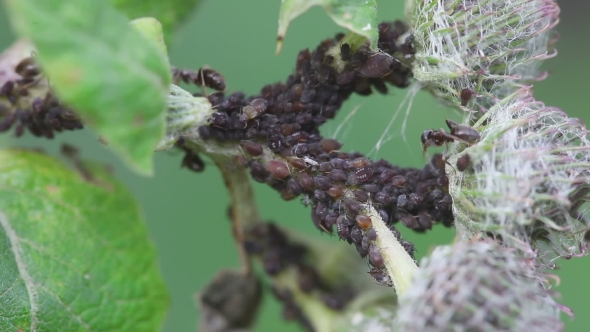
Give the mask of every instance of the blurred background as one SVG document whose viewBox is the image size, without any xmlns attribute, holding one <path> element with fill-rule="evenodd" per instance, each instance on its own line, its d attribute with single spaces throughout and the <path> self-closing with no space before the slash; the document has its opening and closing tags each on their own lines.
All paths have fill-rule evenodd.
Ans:
<svg viewBox="0 0 590 332">
<path fill-rule="evenodd" d="M 0 146 L 16 145 L 42 148 L 56 156 L 61 142 L 76 143 L 85 158 L 99 160 L 114 166 L 119 179 L 129 187 L 140 201 L 159 253 L 162 272 L 171 292 L 172 304 L 163 331 L 168 332 L 196 331 L 198 312 L 194 302 L 195 294 L 221 269 L 238 267 L 237 251 L 233 243 L 226 211 L 228 200 L 220 175 L 210 162 L 204 173 L 196 174 L 180 168 L 181 152 L 165 152 L 156 154 L 156 176 L 152 178 L 139 177 L 129 171 L 99 142 L 96 134 L 89 130 L 62 134 L 51 141 L 36 139 L 27 134 L 16 142 L 9 134 L 0 135 Z M 343 30 L 334 24 L 320 7 L 314 8 L 293 22 L 287 34 L 282 53 L 276 57 L 274 53 L 280 0 L 237 1 L 223 0 L 204 0 L 173 37 L 173 43 L 169 49 L 172 64 L 178 67 L 196 69 L 207 64 L 225 75 L 229 91 L 243 90 L 247 95 L 257 93 L 263 85 L 286 79 L 293 69 L 298 50 L 315 47 L 321 40 Z M 561 20 L 558 27 L 561 37 L 557 47 L 560 54 L 543 65 L 550 73 L 549 79 L 535 85 L 535 97 L 549 105 L 560 107 L 573 117 L 579 117 L 590 123 L 590 109 L 585 105 L 589 82 L 584 80 L 590 73 L 590 44 L 586 42 L 590 27 L 590 1 L 558 1 L 562 9 Z M 324 126 L 322 133 L 330 137 L 352 109 L 360 108 L 344 125 L 336 137 L 344 143 L 344 149 L 367 153 L 372 150 L 406 92 L 402 90 L 392 90 L 388 96 L 375 95 L 369 98 L 354 96 L 345 104 L 338 117 Z M 452 111 L 439 105 L 426 93 L 420 93 L 414 102 L 405 134 L 400 133 L 403 117 L 398 117 L 390 132 L 393 138 L 371 157 L 383 158 L 401 166 L 423 167 L 419 136 L 425 128 L 442 128 L 445 118 L 459 118 Z M 561 302 L 573 308 L 577 318 L 563 317 L 568 331 L 587 331 L 590 324 L 590 308 L 587 304 L 590 292 L 586 279 L 590 269 L 590 258 L 558 262 L 561 285 L 555 289 L 562 294 Z M 310 211 L 296 201 L 284 202 L 269 188 L 255 183 L 256 197 L 263 217 L 313 236 L 319 236 L 309 217 Z M 285 324 L 281 318 L 281 308 L 273 298 L 266 297 L 255 331 L 300 331 L 294 323 Z M 451 242 L 454 232 L 437 225 L 433 231 L 421 235 L 401 228 L 404 237 L 416 244 L 419 259 L 434 246 Z M 380 21 L 401 19 L 403 14 L 402 1 L 383 1 L 378 1 Z M 14 40 L 4 8 L 0 6 L 0 49 L 8 47 Z M 333 242 L 335 246 L 347 244 L 325 236 L 325 240 Z"/>
</svg>

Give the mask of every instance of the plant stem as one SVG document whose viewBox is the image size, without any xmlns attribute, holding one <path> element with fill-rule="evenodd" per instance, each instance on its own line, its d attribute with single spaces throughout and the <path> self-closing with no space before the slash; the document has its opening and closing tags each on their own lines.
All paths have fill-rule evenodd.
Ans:
<svg viewBox="0 0 590 332">
<path fill-rule="evenodd" d="M 252 188 L 248 174 L 245 169 L 240 169 L 231 159 L 224 156 L 216 155 L 209 155 L 220 171 L 222 175 L 230 197 L 232 232 L 238 246 L 238 252 L 245 273 L 250 274 L 252 270 L 252 264 L 250 258 L 244 248 L 244 229 L 260 222 L 260 217 Z"/>
</svg>

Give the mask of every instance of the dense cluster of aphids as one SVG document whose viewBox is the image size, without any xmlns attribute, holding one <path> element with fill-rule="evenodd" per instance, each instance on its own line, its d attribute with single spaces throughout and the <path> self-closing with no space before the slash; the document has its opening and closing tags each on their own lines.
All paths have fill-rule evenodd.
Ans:
<svg viewBox="0 0 590 332">
<path fill-rule="evenodd" d="M 61 104 L 51 92 L 47 92 L 43 97 L 30 97 L 30 90 L 36 86 L 43 78 L 41 73 L 31 57 L 27 57 L 14 67 L 14 72 L 22 77 L 19 79 L 7 81 L 0 88 L 0 132 L 4 132 L 15 126 L 15 136 L 19 137 L 23 134 L 25 129 L 34 135 L 40 137 L 45 137 L 50 139 L 54 137 L 54 132 L 60 132 L 66 130 L 74 130 L 83 128 L 82 122 L 71 110 Z"/>
<path fill-rule="evenodd" d="M 371 93 L 373 88 L 382 93 L 387 91 L 386 83 L 399 87 L 407 87 L 412 72 L 390 55 L 413 56 L 412 37 L 400 46 L 396 41 L 406 32 L 402 23 L 381 23 L 379 27 L 379 52 L 371 52 L 365 45 L 355 50 L 341 43 L 342 35 L 323 41 L 314 52 L 303 51 L 298 54 L 295 72 L 283 83 L 265 86 L 259 95 L 246 98 L 243 93 L 234 93 L 226 97 L 222 91 L 207 96 L 217 110 L 211 118 L 211 124 L 198 128 L 202 139 L 212 139 L 223 142 L 237 142 L 244 152 L 243 165 L 249 167 L 254 180 L 268 184 L 281 193 L 282 199 L 289 200 L 303 195 L 304 201 L 312 206 L 312 219 L 317 229 L 330 234 L 336 233 L 339 238 L 353 244 L 362 257 L 368 257 L 374 269 L 371 273 L 378 280 L 384 262 L 373 244 L 376 236 L 371 219 L 363 213 L 363 205 L 370 204 L 376 209 L 386 223 L 391 224 L 401 221 L 403 225 L 417 231 L 424 231 L 432 228 L 434 220 L 448 226 L 452 225 L 451 197 L 448 193 L 448 179 L 444 171 L 444 160 L 437 154 L 424 169 L 400 168 L 384 160 L 372 161 L 357 153 L 341 152 L 342 145 L 334 139 L 324 139 L 319 133 L 318 127 L 334 116 L 345 100 L 353 93 L 364 95 Z M 326 53 L 335 46 L 339 49 L 341 58 L 346 61 L 342 71 L 338 73 L 333 66 L 335 59 Z M 269 161 L 267 156 L 262 157 L 265 149 L 272 151 L 276 157 Z M 408 242 L 402 242 L 411 256 L 415 248 Z"/>
<path fill-rule="evenodd" d="M 343 310 L 347 303 L 354 298 L 356 292 L 351 285 L 337 285 L 329 284 L 323 280 L 314 267 L 309 262 L 309 253 L 305 247 L 289 240 L 286 234 L 272 223 L 266 223 L 257 225 L 247 231 L 245 237 L 244 246 L 247 253 L 260 258 L 265 272 L 271 276 L 275 276 L 289 268 L 296 270 L 298 290 L 306 294 L 312 294 L 321 300 L 328 307 L 334 310 Z M 303 326 L 311 331 L 311 326 L 294 300 L 291 291 L 286 289 L 273 288 L 273 293 L 283 304 L 283 315 L 286 320 L 298 321 Z"/>
<path fill-rule="evenodd" d="M 300 52 L 297 58 L 295 71 L 285 82 L 264 86 L 259 95 L 247 97 L 242 93 L 238 92 L 226 96 L 222 91 L 210 94 L 208 98 L 217 111 L 211 116 L 211 125 L 200 128 L 203 138 L 211 138 L 218 141 L 261 140 L 268 141 L 270 149 L 277 153 L 284 149 L 294 148 L 303 138 L 298 135 L 310 135 L 319 133 L 318 128 L 329 119 L 333 118 L 344 102 L 351 94 L 370 95 L 374 89 L 381 93 L 387 93 L 389 84 L 398 87 L 408 87 L 412 71 L 395 58 L 391 54 L 413 55 L 402 52 L 413 52 L 413 48 L 408 45 L 396 46 L 397 39 L 405 33 L 405 27 L 400 23 L 383 23 L 379 25 L 380 36 L 379 41 L 380 51 L 372 53 L 366 44 L 353 51 L 347 43 L 341 43 L 344 34 L 339 34 L 335 38 L 325 40 L 312 52 L 306 49 Z M 340 57 L 345 65 L 337 65 L 338 59 L 326 53 L 334 47 L 340 50 Z M 201 85 L 204 80 L 198 72 L 191 75 L 200 81 L 194 84 Z M 211 79 L 221 77 L 210 72 Z M 194 82 L 187 73 L 187 81 Z M 339 73 L 335 67 L 343 67 Z"/>
</svg>

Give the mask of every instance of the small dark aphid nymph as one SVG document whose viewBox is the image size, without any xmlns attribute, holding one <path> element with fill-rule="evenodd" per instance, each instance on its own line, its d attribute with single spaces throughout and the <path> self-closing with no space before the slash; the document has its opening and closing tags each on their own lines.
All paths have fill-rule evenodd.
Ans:
<svg viewBox="0 0 590 332">
<path fill-rule="evenodd" d="M 351 59 L 351 48 L 349 44 L 345 43 L 343 43 L 340 48 L 341 54 L 341 59 L 344 61 L 350 61 Z"/>
<path fill-rule="evenodd" d="M 456 165 L 458 170 L 461 172 L 465 171 L 469 166 L 470 164 L 470 155 L 468 154 L 466 154 L 457 159 Z"/>
<path fill-rule="evenodd" d="M 359 70 L 359 75 L 370 78 L 377 78 L 382 77 L 388 75 L 391 71 L 390 66 L 394 60 L 393 57 L 388 54 L 380 52 L 377 52 L 370 56 L 365 63 Z"/>
<path fill-rule="evenodd" d="M 370 274 L 377 283 L 384 286 L 391 287 L 393 286 L 393 282 L 389 276 L 386 272 L 379 268 L 373 267 L 368 273 Z"/>
<path fill-rule="evenodd" d="M 473 92 L 472 90 L 465 88 L 467 89 L 462 89 L 460 93 L 461 104 L 462 106 L 466 106 L 470 99 L 472 98 Z"/>
<path fill-rule="evenodd" d="M 26 79 L 27 78 L 31 78 L 36 76 L 41 73 L 40 72 L 38 67 L 34 61 L 33 57 L 27 57 L 21 61 L 16 65 L 14 69 L 16 73 Z"/>
</svg>

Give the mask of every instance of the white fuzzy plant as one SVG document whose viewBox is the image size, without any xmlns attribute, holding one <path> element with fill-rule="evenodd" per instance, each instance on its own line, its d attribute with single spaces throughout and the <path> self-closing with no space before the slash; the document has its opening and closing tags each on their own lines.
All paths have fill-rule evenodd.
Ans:
<svg viewBox="0 0 590 332">
<path fill-rule="evenodd" d="M 396 331 L 483 331 L 532 329 L 536 331 L 554 331 L 564 329 L 559 317 L 561 311 L 571 314 L 569 310 L 552 300 L 546 270 L 553 267 L 556 259 L 587 255 L 584 234 L 588 227 L 586 220 L 590 163 L 590 143 L 585 125 L 556 108 L 546 106 L 532 96 L 532 84 L 545 76 L 537 70 L 542 61 L 556 54 L 552 50 L 552 29 L 558 22 L 559 7 L 553 0 L 423 0 L 407 2 L 407 18 L 410 23 L 417 51 L 413 67 L 414 76 L 421 85 L 439 99 L 463 112 L 465 124 L 472 124 L 481 133 L 481 140 L 472 146 L 454 145 L 449 156 L 449 164 L 454 165 L 458 159 L 468 153 L 472 166 L 467 172 L 458 172 L 447 166 L 457 237 L 455 244 L 438 248 L 422 262 L 409 287 L 401 296 L 396 321 Z M 462 106 L 461 93 L 465 88 L 474 91 L 473 96 L 466 106 Z M 492 236 L 496 241 L 481 239 Z"/>
</svg>

